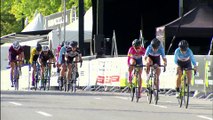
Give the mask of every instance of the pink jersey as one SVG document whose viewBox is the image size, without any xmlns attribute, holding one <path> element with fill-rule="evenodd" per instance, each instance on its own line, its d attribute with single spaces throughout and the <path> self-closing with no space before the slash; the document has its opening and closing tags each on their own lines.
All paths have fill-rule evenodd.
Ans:
<svg viewBox="0 0 213 120">
<path fill-rule="evenodd" d="M 58 60 L 61 47 L 61 45 L 60 44 L 57 48 L 56 55 L 57 62 Z"/>
<path fill-rule="evenodd" d="M 129 48 L 128 53 L 128 66 L 130 64 L 130 60 L 131 58 L 136 59 L 142 58 L 142 57 L 145 53 L 145 48 L 143 47 L 139 47 L 141 48 L 136 50 L 133 46 Z"/>
</svg>

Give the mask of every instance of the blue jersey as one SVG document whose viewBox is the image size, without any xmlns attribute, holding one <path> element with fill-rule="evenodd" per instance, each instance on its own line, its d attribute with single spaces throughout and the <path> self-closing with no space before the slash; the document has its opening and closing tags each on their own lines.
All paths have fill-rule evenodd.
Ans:
<svg viewBox="0 0 213 120">
<path fill-rule="evenodd" d="M 163 44 L 161 44 L 156 52 L 154 52 L 151 45 L 148 46 L 145 53 L 145 57 L 148 57 L 149 55 L 154 56 L 160 56 L 160 54 L 163 58 L 167 57 L 165 55 L 164 49 L 162 45 Z"/>
<path fill-rule="evenodd" d="M 193 53 L 190 48 L 187 48 L 187 50 L 185 54 L 182 53 L 180 49 L 181 48 L 178 48 L 175 50 L 174 59 L 176 65 L 178 60 L 183 61 L 191 60 L 192 63 L 195 67 L 196 65 L 196 63 Z"/>
<path fill-rule="evenodd" d="M 66 51 L 66 47 L 64 45 L 60 50 L 58 62 L 60 65 L 62 61 L 62 56 Z"/>
</svg>

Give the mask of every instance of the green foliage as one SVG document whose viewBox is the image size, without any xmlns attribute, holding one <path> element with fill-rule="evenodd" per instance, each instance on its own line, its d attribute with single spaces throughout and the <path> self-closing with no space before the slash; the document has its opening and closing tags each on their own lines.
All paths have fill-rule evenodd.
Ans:
<svg viewBox="0 0 213 120">
<path fill-rule="evenodd" d="M 22 21 L 21 23 L 22 18 L 28 18 L 29 22 L 34 18 L 34 13 L 35 15 L 36 11 L 41 13 L 44 16 L 46 16 L 54 13 L 63 11 L 63 7 L 62 4 L 63 0 L 1 0 L 1 36 L 12 33 L 16 32 L 20 32 L 22 30 L 21 25 L 22 27 Z M 69 9 L 73 7 L 71 6 L 75 6 L 78 7 L 78 0 L 66 0 L 66 9 Z M 89 9 L 92 5 L 92 4 L 91 0 L 84 0 L 85 6 L 85 11 Z"/>
</svg>

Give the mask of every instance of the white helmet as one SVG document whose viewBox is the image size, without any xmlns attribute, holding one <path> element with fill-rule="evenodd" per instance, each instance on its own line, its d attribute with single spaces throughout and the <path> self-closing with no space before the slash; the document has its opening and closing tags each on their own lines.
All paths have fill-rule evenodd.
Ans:
<svg viewBox="0 0 213 120">
<path fill-rule="evenodd" d="M 66 48 L 69 47 L 70 43 L 69 41 L 65 41 L 64 45 Z"/>
<path fill-rule="evenodd" d="M 16 50 L 18 50 L 20 47 L 20 45 L 18 41 L 17 41 L 13 42 L 13 43 L 12 47 Z"/>
<path fill-rule="evenodd" d="M 43 46 L 42 49 L 42 51 L 48 51 L 49 49 L 49 47 L 47 46 Z"/>
</svg>

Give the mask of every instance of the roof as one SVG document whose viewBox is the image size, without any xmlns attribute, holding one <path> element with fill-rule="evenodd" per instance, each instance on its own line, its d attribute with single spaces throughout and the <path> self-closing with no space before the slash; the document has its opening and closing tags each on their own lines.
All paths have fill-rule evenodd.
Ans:
<svg viewBox="0 0 213 120">
<path fill-rule="evenodd" d="M 170 37 L 175 35 L 181 37 L 209 37 L 213 36 L 213 5 L 209 4 L 202 4 L 197 7 L 193 9 L 184 15 L 183 18 L 179 18 L 173 21 L 166 25 L 165 26 L 165 33 L 166 37 Z M 178 33 L 177 35 L 177 30 L 179 26 L 180 24 L 180 27 Z"/>
</svg>

